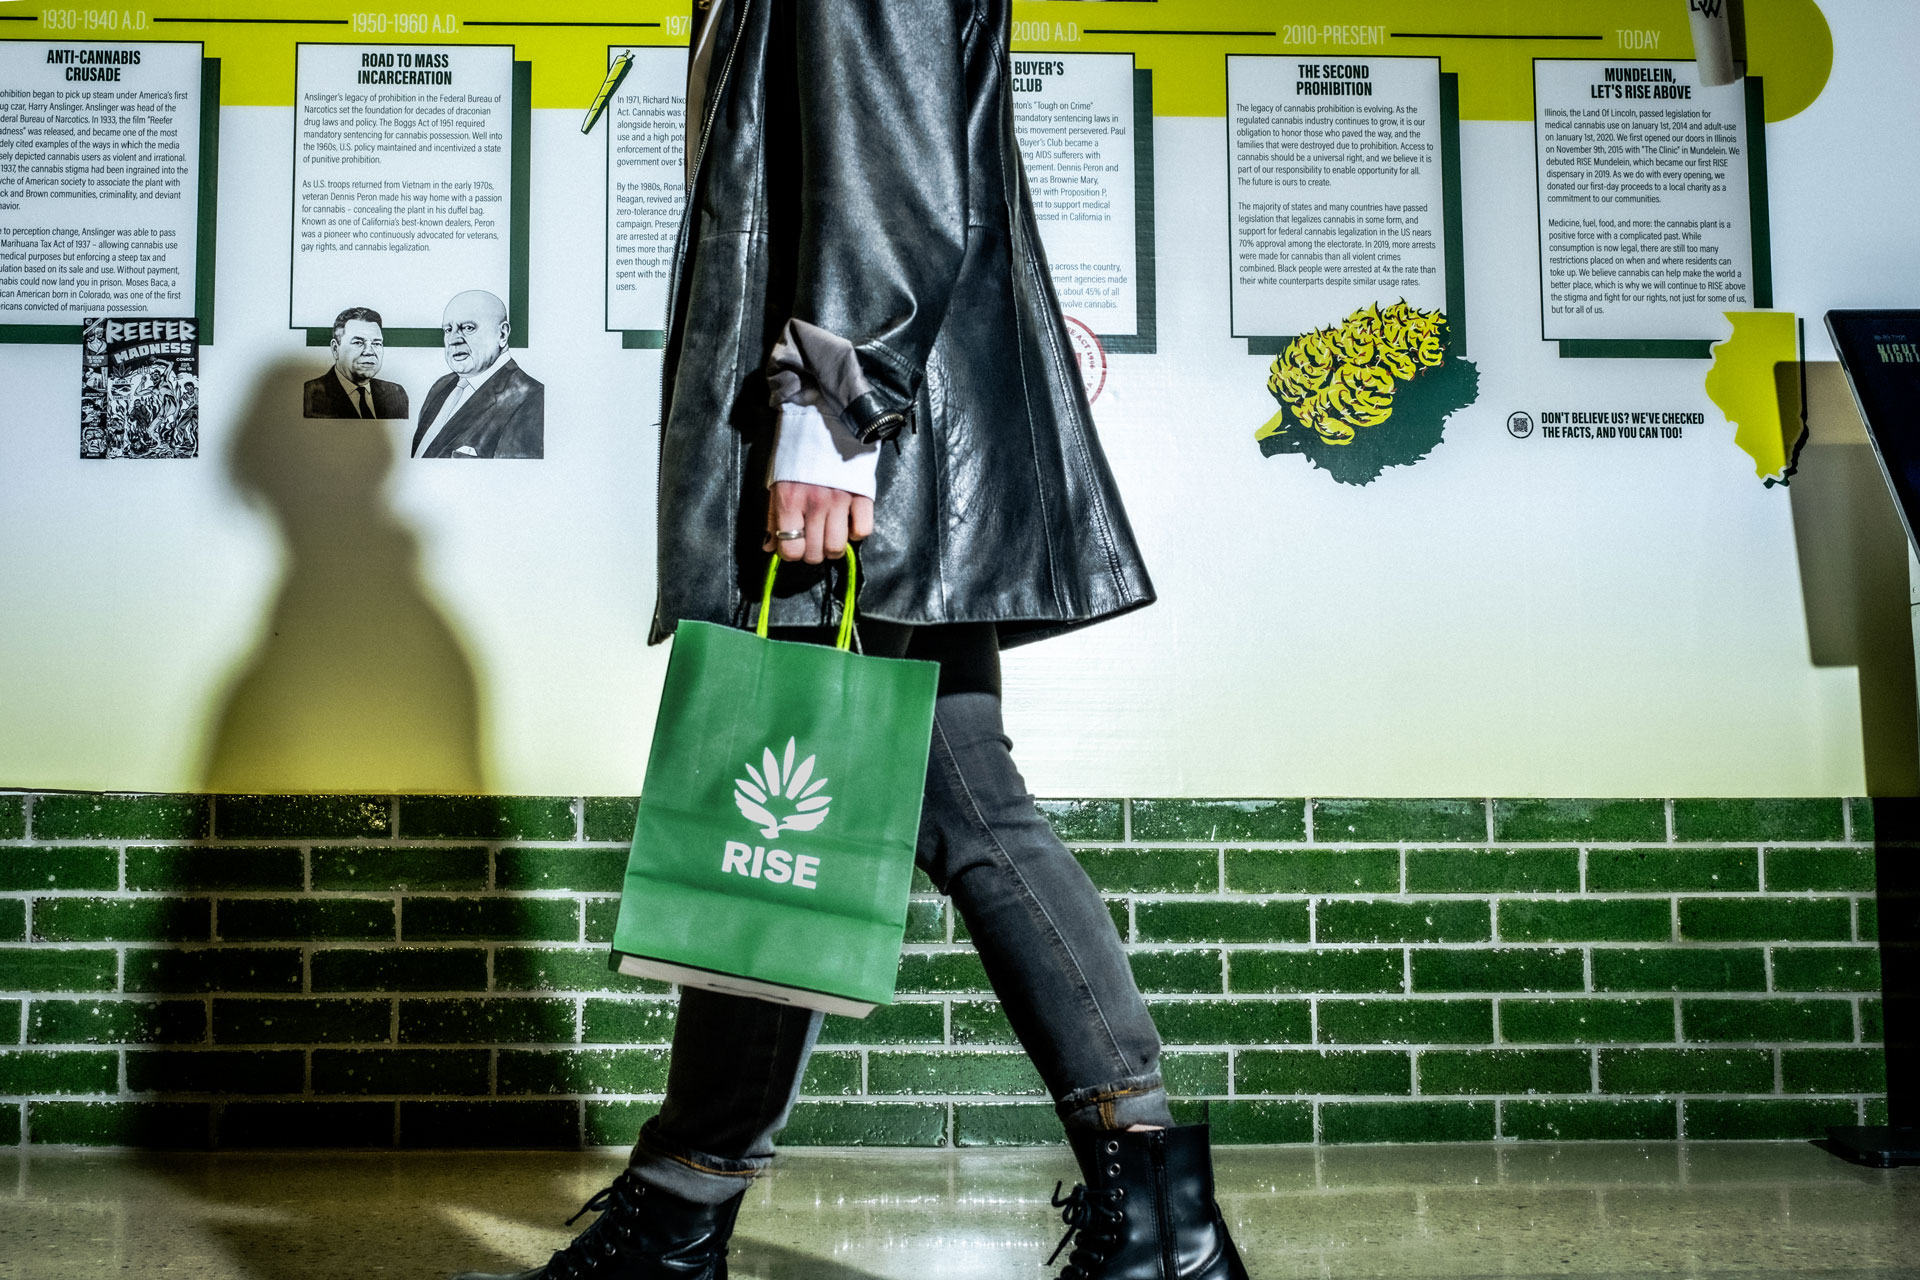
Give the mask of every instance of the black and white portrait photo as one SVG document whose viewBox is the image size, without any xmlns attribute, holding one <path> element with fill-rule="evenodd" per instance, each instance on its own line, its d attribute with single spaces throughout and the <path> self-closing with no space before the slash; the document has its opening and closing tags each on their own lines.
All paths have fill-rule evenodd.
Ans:
<svg viewBox="0 0 1920 1280">
<path fill-rule="evenodd" d="M 384 335 L 380 313 L 366 307 L 350 307 L 340 313 L 333 323 L 330 347 L 333 358 L 332 368 L 303 384 L 303 416 L 307 418 L 340 419 L 350 418 L 405 419 L 409 414 L 408 394 L 400 384 L 378 378 L 384 359 Z"/>
<path fill-rule="evenodd" d="M 489 292 L 471 289 L 450 300 L 443 315 L 443 352 L 450 372 L 438 379 L 427 394 L 414 435 L 412 455 L 421 458 L 543 458 L 544 385 L 521 370 L 507 352 L 510 329 L 505 303 Z"/>
</svg>

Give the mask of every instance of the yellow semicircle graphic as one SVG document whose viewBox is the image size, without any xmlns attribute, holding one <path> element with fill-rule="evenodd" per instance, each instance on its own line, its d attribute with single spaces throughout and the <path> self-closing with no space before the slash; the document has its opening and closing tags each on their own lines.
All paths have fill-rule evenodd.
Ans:
<svg viewBox="0 0 1920 1280">
<path fill-rule="evenodd" d="M 1770 123 L 1786 120 L 1802 112 L 1818 98 L 1828 82 L 1833 67 L 1834 49 L 1831 28 L 1815 0 L 1746 0 L 1746 33 L 1749 73 L 1765 79 L 1765 119 Z"/>
</svg>

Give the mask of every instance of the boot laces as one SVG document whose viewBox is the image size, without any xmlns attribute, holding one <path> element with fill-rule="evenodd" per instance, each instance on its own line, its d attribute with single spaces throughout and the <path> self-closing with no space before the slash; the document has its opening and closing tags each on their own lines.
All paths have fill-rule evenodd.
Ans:
<svg viewBox="0 0 1920 1280">
<path fill-rule="evenodd" d="M 1071 1240 L 1075 1243 L 1059 1280 L 1090 1280 L 1098 1275 L 1120 1245 L 1125 1216 L 1122 1204 L 1124 1188 L 1111 1188 L 1095 1191 L 1080 1183 L 1064 1198 L 1059 1195 L 1063 1183 L 1057 1182 L 1051 1203 L 1062 1210 L 1061 1217 L 1068 1229 L 1044 1265 L 1051 1265 Z"/>
<path fill-rule="evenodd" d="M 632 1233 L 630 1219 L 638 1212 L 637 1199 L 640 1187 L 624 1175 L 612 1184 L 596 1193 L 565 1223 L 569 1226 L 589 1212 L 602 1215 L 568 1245 L 552 1255 L 546 1269 L 548 1280 L 570 1280 L 591 1275 L 606 1263 L 618 1257 Z"/>
</svg>

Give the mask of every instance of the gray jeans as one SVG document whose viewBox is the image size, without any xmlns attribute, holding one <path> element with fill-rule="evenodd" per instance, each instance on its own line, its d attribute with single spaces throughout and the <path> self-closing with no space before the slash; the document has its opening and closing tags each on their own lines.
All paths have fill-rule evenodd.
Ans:
<svg viewBox="0 0 1920 1280">
<path fill-rule="evenodd" d="M 1039 813 L 1011 757 L 1001 718 L 998 644 L 991 623 L 917 628 L 863 621 L 859 630 L 866 653 L 939 661 L 941 673 L 916 861 L 957 907 L 1016 1035 L 1038 1069 L 1068 1130 L 1173 1124 L 1159 1072 L 1159 1040 L 1106 907 L 1086 874 Z M 772 1159 L 775 1137 L 786 1124 L 822 1021 L 819 1013 L 725 994 L 686 988 L 680 999 L 663 1108 L 642 1129 L 630 1160 L 640 1180 L 698 1203 L 720 1203 L 735 1194 Z"/>
</svg>

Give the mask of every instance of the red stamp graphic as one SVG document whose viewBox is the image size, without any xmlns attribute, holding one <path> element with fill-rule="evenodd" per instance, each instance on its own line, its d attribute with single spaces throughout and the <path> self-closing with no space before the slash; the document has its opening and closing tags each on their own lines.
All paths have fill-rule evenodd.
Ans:
<svg viewBox="0 0 1920 1280">
<path fill-rule="evenodd" d="M 1099 339 L 1087 325 L 1071 316 L 1064 316 L 1075 360 L 1082 378 L 1089 404 L 1096 401 L 1104 388 L 1107 377 L 1107 358 Z"/>
</svg>

